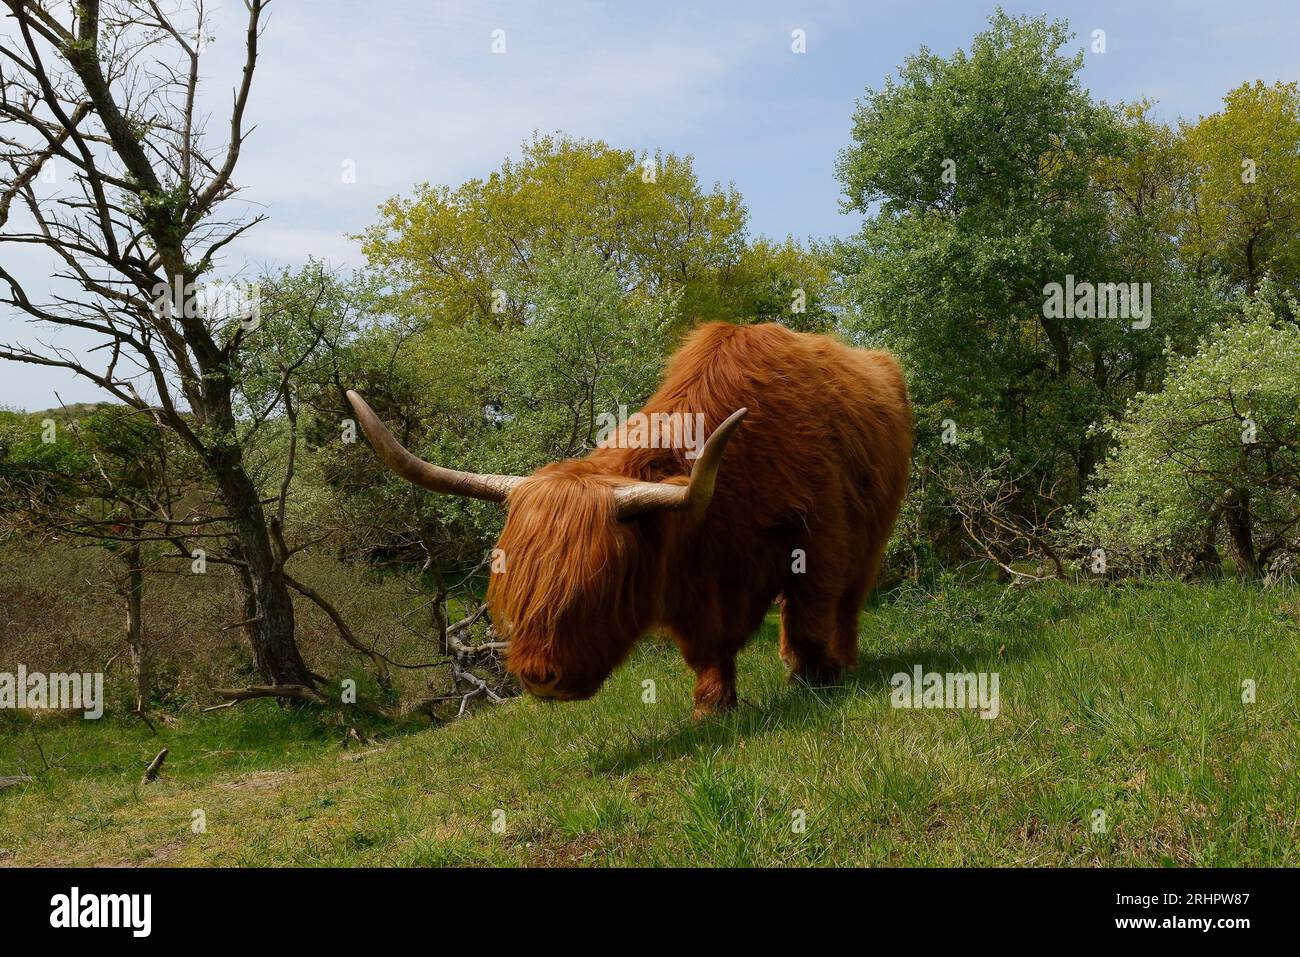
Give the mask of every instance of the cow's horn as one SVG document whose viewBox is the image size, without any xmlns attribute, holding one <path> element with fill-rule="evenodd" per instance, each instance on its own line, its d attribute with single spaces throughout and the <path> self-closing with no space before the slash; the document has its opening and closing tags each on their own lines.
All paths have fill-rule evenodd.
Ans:
<svg viewBox="0 0 1300 957">
<path fill-rule="evenodd" d="M 651 511 L 664 510 L 688 510 L 697 515 L 703 514 L 712 497 L 722 456 L 728 441 L 747 413 L 747 408 L 741 408 L 734 412 L 712 433 L 694 464 L 688 486 L 651 482 L 638 482 L 618 487 L 615 492 L 619 518 L 625 518 Z"/>
<path fill-rule="evenodd" d="M 471 497 L 497 502 L 504 501 L 512 489 L 524 479 L 516 476 L 472 473 L 448 469 L 422 460 L 403 447 L 360 395 L 349 389 L 346 396 L 375 453 L 391 470 L 412 483 L 440 493 Z"/>
</svg>

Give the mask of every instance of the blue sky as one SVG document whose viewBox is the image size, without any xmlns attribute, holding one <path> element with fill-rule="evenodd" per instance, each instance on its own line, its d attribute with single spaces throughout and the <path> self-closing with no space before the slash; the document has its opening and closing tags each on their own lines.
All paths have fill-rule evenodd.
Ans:
<svg viewBox="0 0 1300 957">
<path fill-rule="evenodd" d="M 861 219 L 841 213 L 833 162 L 847 141 L 854 101 L 867 86 L 877 86 L 922 44 L 943 55 L 968 44 L 994 6 L 981 2 L 764 2 L 549 3 L 404 0 L 363 4 L 341 0 L 275 0 L 264 40 L 249 116 L 258 126 L 248 142 L 237 178 L 269 219 L 230 251 L 227 272 L 302 262 L 310 253 L 342 267 L 361 263 L 355 245 L 345 237 L 373 221 L 378 203 L 423 181 L 455 184 L 493 169 L 536 129 L 605 139 L 615 146 L 691 153 L 702 181 L 734 182 L 750 207 L 752 234 L 802 237 L 852 234 Z M 1045 13 L 1068 20 L 1081 47 L 1094 29 L 1106 30 L 1107 53 L 1087 55 L 1083 79 L 1094 95 L 1110 101 L 1152 98 L 1166 121 L 1215 112 L 1225 91 L 1246 80 L 1300 80 L 1300 18 L 1293 3 L 1003 3 L 1009 13 Z M 102 399 L 95 387 L 44 370 L 0 362 L 0 405 L 36 409 L 64 402 Z M 238 72 L 240 3 L 226 0 L 216 16 L 216 40 L 204 57 L 216 126 Z M 6 264 L 38 288 L 49 264 L 36 254 L 5 249 Z M 0 340 L 35 342 L 32 328 L 0 313 Z M 807 53 L 791 53 L 791 31 L 806 31 Z M 505 30 L 506 53 L 492 53 L 492 31 Z M 355 162 L 356 183 L 342 183 L 343 162 Z"/>
</svg>

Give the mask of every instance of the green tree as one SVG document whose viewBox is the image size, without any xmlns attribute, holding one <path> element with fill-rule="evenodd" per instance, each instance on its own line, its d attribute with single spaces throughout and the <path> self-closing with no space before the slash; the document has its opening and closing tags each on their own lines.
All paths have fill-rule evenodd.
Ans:
<svg viewBox="0 0 1300 957">
<path fill-rule="evenodd" d="M 1181 238 L 1185 257 L 1200 272 L 1221 272 L 1235 288 L 1254 294 L 1264 276 L 1271 276 L 1280 292 L 1295 292 L 1300 281 L 1300 100 L 1300 89 L 1295 82 L 1267 85 L 1258 80 L 1228 91 L 1221 111 L 1182 127 L 1183 147 L 1195 174 L 1186 209 Z"/>
<path fill-rule="evenodd" d="M 638 408 L 655 388 L 676 322 L 678 299 L 674 294 L 628 297 L 612 264 L 589 248 L 570 246 L 539 256 L 529 268 L 509 267 L 498 280 L 514 302 L 525 303 L 516 326 L 473 321 L 460 326 L 421 323 L 382 311 L 373 313 L 346 345 L 328 352 L 329 373 L 322 379 L 342 381 L 361 392 L 406 446 L 428 460 L 472 471 L 525 474 L 552 460 L 586 453 L 595 444 L 604 416 Z M 500 507 L 470 499 L 428 494 L 391 475 L 362 442 L 340 442 L 331 384 L 321 389 L 317 419 L 306 428 L 325 493 L 314 503 L 321 523 L 335 529 L 334 541 L 346 552 L 373 561 L 421 567 L 435 632 L 447 628 L 445 605 L 451 583 L 480 566 L 504 519 Z"/>
<path fill-rule="evenodd" d="M 589 246 L 613 268 L 626 293 L 652 294 L 668 286 L 684 289 L 687 302 L 705 309 L 716 296 L 717 274 L 736 262 L 744 245 L 746 211 L 735 188 L 701 189 L 690 158 L 668 153 L 649 154 L 612 148 L 602 141 L 580 140 L 561 135 L 540 135 L 523 144 L 521 158 L 506 160 L 499 170 L 456 187 L 421 185 L 410 198 L 392 198 L 381 207 L 381 220 L 361 236 L 368 260 L 418 301 L 427 314 L 456 324 L 472 317 L 498 323 L 520 319 L 527 304 L 501 295 L 507 276 L 575 243 Z"/>
<path fill-rule="evenodd" d="M 517 277 L 527 290 L 521 294 L 534 303 L 523 328 L 514 334 L 501 336 L 496 355 L 491 358 L 487 376 L 500 392 L 491 414 L 501 416 L 500 441 L 509 450 L 515 473 L 530 471 L 548 461 L 582 455 L 595 448 L 601 415 L 638 410 L 658 384 L 677 307 L 676 297 L 666 296 L 630 301 L 623 296 L 614 270 L 590 251 L 571 247 L 537 266 L 530 275 Z"/>
<path fill-rule="evenodd" d="M 1060 429 L 1063 416 L 1085 425 L 1094 409 L 1073 407 L 1069 381 L 1082 331 L 1044 313 L 1044 286 L 1071 273 L 1082 279 L 1096 274 L 1103 261 L 1108 212 L 1104 196 L 1091 185 L 1091 170 L 1100 159 L 1121 156 L 1122 135 L 1113 113 L 1093 103 L 1076 78 L 1083 58 L 1059 53 L 1069 36 L 1065 24 L 1040 18 L 1016 19 L 997 13 L 967 52 L 944 59 L 925 50 L 907 59 L 898 77 L 866 95 L 854 118 L 854 146 L 843 153 L 838 167 L 849 207 L 869 215 L 862 235 L 847 250 L 846 264 L 862 313 L 862 329 L 869 337 L 885 340 L 904 355 L 923 422 L 943 407 L 966 429 L 997 422 L 994 434 L 1022 445 L 1081 457 Z"/>
<path fill-rule="evenodd" d="M 827 332 L 836 327 L 842 316 L 840 278 L 835 269 L 835 252 L 829 244 L 810 243 L 807 247 L 788 236 L 782 243 L 759 238 L 744 248 L 723 285 L 727 295 L 714 314 L 701 317 L 707 319 L 720 318 L 748 322 L 778 322 L 798 331 Z"/>
<path fill-rule="evenodd" d="M 1100 471 L 1101 485 L 1090 495 L 1091 513 L 1075 527 L 1083 545 L 1104 548 L 1120 564 L 1138 568 L 1162 559 L 1215 556 L 1219 542 L 1226 542 L 1242 577 L 1255 577 L 1276 554 L 1300 551 L 1300 421 L 1295 411 L 1300 404 L 1300 328 L 1279 319 L 1264 291 L 1244 304 L 1244 318 L 1215 331 L 1192 357 L 1174 357 L 1163 391 L 1136 396 L 1124 420 L 1113 428 L 1117 446 Z"/>
<path fill-rule="evenodd" d="M 671 293 L 679 297 L 681 319 L 769 320 L 802 322 L 822 320 L 832 285 L 824 254 L 788 239 L 782 244 L 760 241 L 750 245 L 746 235 L 747 211 L 735 186 L 702 188 L 689 156 L 618 149 L 600 141 L 557 135 L 538 135 L 523 144 L 519 159 L 508 159 L 488 177 L 471 179 L 457 187 L 423 184 L 409 197 L 394 197 L 380 207 L 380 221 L 360 235 L 369 263 L 381 272 L 400 295 L 391 308 L 453 325 L 476 319 L 503 326 L 519 322 L 530 304 L 518 299 L 522 288 L 506 289 L 507 279 L 575 245 L 592 249 L 612 269 L 625 295 L 635 298 Z M 792 311 L 792 294 L 803 287 L 809 304 Z"/>
<path fill-rule="evenodd" d="M 199 464 L 174 434 L 151 418 L 125 406 L 104 404 L 30 415 L 0 412 L 0 531 L 6 535 L 69 540 L 102 548 L 116 559 L 115 588 L 126 606 L 126 635 L 134 672 L 134 711 L 144 717 L 151 697 L 149 657 L 143 614 L 145 574 L 167 556 L 191 560 L 183 539 L 210 539 L 207 496 L 184 477 L 195 473 Z"/>
<path fill-rule="evenodd" d="M 1105 437 L 1093 427 L 1119 415 L 1138 387 L 1159 385 L 1165 340 L 1185 350 L 1213 318 L 1216 300 L 1190 282 L 1177 265 L 1173 212 L 1183 181 L 1167 132 L 1149 120 L 1145 108 L 1118 109 L 1094 101 L 1078 80 L 1084 54 L 1064 52 L 1071 37 L 1066 23 L 1039 17 L 1011 17 L 998 10 L 967 50 L 943 58 L 923 48 L 879 89 L 868 90 L 854 115 L 853 144 L 840 155 L 838 170 L 849 208 L 867 216 L 861 235 L 839 246 L 847 296 L 857 307 L 854 330 L 863 343 L 886 345 L 901 355 L 919 420 L 916 475 L 934 509 L 919 531 L 940 544 L 960 532 L 950 501 L 961 490 L 995 487 L 1004 496 L 1008 477 L 1015 477 L 1014 491 L 1000 502 L 1020 527 L 1041 525 L 1080 497 L 1105 450 Z M 1149 316 L 1113 309 L 1055 310 L 1050 290 L 1072 284 L 1150 283 Z M 969 475 L 989 472 L 989 481 L 946 483 L 940 440 L 956 441 Z"/>
</svg>

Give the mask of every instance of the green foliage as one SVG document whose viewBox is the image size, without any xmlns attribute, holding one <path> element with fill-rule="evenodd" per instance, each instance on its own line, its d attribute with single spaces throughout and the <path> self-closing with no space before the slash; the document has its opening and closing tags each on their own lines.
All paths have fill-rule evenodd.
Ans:
<svg viewBox="0 0 1300 957">
<path fill-rule="evenodd" d="M 403 442 L 422 457 L 454 468 L 523 475 L 550 461 L 580 455 L 594 447 L 602 414 L 637 409 L 655 388 L 670 342 L 679 300 L 675 294 L 628 297 L 613 265 L 594 251 L 571 246 L 509 270 L 499 279 L 511 302 L 521 303 L 518 322 L 504 327 L 474 320 L 458 326 L 409 322 L 391 316 L 365 326 L 334 358 L 334 375 L 362 393 Z M 328 492 L 316 502 L 320 522 L 336 528 L 350 549 L 396 551 L 414 560 L 452 567 L 476 564 L 500 529 L 500 508 L 456 497 L 428 495 L 386 471 L 363 442 L 340 443 L 337 420 L 321 415 L 307 428 L 314 445 L 315 467 Z M 381 528 L 371 518 L 376 515 L 392 516 Z M 317 404 L 328 407 L 328 386 Z"/>
<path fill-rule="evenodd" d="M 295 270 L 287 268 L 264 276 L 255 283 L 246 284 L 236 298 L 257 306 L 240 325 L 232 324 L 231 335 L 239 335 L 241 344 L 232 376 L 236 383 L 236 403 L 241 421 L 256 427 L 287 393 L 292 402 L 305 387 L 330 385 L 334 353 L 357 332 L 359 312 L 366 300 L 365 277 L 340 278 L 321 263 L 311 259 L 305 267 Z"/>
<path fill-rule="evenodd" d="M 880 90 L 869 90 L 854 116 L 854 145 L 840 156 L 839 171 L 849 206 L 869 217 L 860 236 L 839 246 L 847 293 L 859 309 L 852 326 L 860 342 L 886 346 L 901 355 L 918 419 L 916 473 L 926 504 L 914 531 L 939 546 L 945 562 L 972 546 L 953 543 L 952 513 L 988 505 L 955 501 L 956 489 L 977 490 L 967 481 L 948 481 L 941 459 L 940 434 L 946 419 L 955 427 L 967 472 L 1013 476 L 1017 485 L 1009 504 L 1018 522 L 1040 527 L 1065 504 L 1077 505 L 1106 450 L 1106 435 L 1096 427 L 1115 419 L 1135 392 L 1159 388 L 1170 345 L 1173 354 L 1184 354 L 1223 314 L 1221 291 L 1212 278 L 1197 281 L 1180 261 L 1176 233 L 1187 168 L 1169 131 L 1150 120 L 1146 106 L 1119 109 L 1094 101 L 1079 81 L 1082 53 L 1067 54 L 1068 27 L 1044 17 L 1012 17 L 998 11 L 967 50 L 943 58 L 922 48 Z M 1150 328 L 1130 314 L 1059 316 L 1047 308 L 1048 289 L 1070 277 L 1079 283 L 1150 283 Z"/>
<path fill-rule="evenodd" d="M 676 297 L 668 296 L 629 300 L 624 297 L 614 270 L 592 251 L 573 248 L 540 262 L 529 274 L 516 273 L 510 282 L 519 299 L 531 302 L 521 329 L 497 336 L 498 348 L 487 364 L 487 383 L 496 385 L 499 397 L 490 414 L 501 418 L 500 443 L 518 472 L 531 470 L 551 460 L 581 455 L 595 447 L 600 414 L 638 409 L 657 386 L 677 307 Z"/>
<path fill-rule="evenodd" d="M 46 412 L 39 417 L 0 409 L 0 515 L 8 515 L 25 506 L 37 509 L 53 504 L 60 496 L 72 490 L 77 476 L 84 476 L 94 463 L 83 446 L 67 440 L 67 431 L 72 421 L 61 415 Z"/>
<path fill-rule="evenodd" d="M 1145 562 L 1199 550 L 1222 540 L 1221 519 L 1231 540 L 1234 522 L 1250 532 L 1255 554 L 1235 556 L 1253 565 L 1286 548 L 1300 549 L 1300 374 L 1300 327 L 1278 319 L 1263 295 L 1244 302 L 1242 320 L 1216 330 L 1193 356 L 1171 358 L 1171 368 L 1162 392 L 1137 395 L 1122 422 L 1113 429 L 1117 447 L 1099 471 L 1100 485 L 1089 498 L 1094 510 L 1077 527 L 1081 540 L 1103 548 L 1120 563 L 1139 567 Z"/>
<path fill-rule="evenodd" d="M 1059 53 L 1070 37 L 1064 21 L 1008 17 L 1000 11 L 990 18 L 990 29 L 976 36 L 969 52 L 959 50 L 946 60 L 924 48 L 906 59 L 897 78 L 888 77 L 882 90 L 868 90 L 854 117 L 852 135 L 855 145 L 840 156 L 839 171 L 850 208 L 864 211 L 879 201 L 883 218 L 922 211 L 945 211 L 982 219 L 1004 206 L 1019 213 L 1050 199 L 1031 220 L 1056 233 L 1086 225 L 1096 209 L 1068 210 L 1063 201 L 1086 186 L 1086 170 L 1076 159 L 1115 149 L 1115 132 L 1109 111 L 1094 105 L 1077 79 L 1083 55 L 1065 56 Z M 947 160 L 956 164 L 952 182 L 942 176 Z"/>
<path fill-rule="evenodd" d="M 778 322 L 798 331 L 811 332 L 829 332 L 836 326 L 842 314 L 840 279 L 834 270 L 835 253 L 829 244 L 812 243 L 806 248 L 789 236 L 782 243 L 758 238 L 743 249 L 729 277 L 727 302 L 721 302 L 717 312 L 700 316 L 707 319 L 724 318 L 742 322 Z"/>
<path fill-rule="evenodd" d="M 735 186 L 703 188 L 695 176 L 692 157 L 660 152 L 651 155 L 557 134 L 537 136 L 523 144 L 519 159 L 508 159 L 486 179 L 472 179 L 457 187 L 423 184 L 408 198 L 395 197 L 382 205 L 380 221 L 360 235 L 367 258 L 408 304 L 415 304 L 428 321 L 458 325 L 472 320 L 497 326 L 521 322 L 530 306 L 517 282 L 507 302 L 500 298 L 510 276 L 533 269 L 565 248 L 588 247 L 610 266 L 628 298 L 676 296 L 682 319 L 705 318 L 746 322 L 764 319 L 825 323 L 832 290 L 825 254 L 816 248 L 806 250 L 795 241 L 748 243 L 745 230 L 748 213 Z M 791 312 L 793 289 L 804 288 L 809 303 L 803 312 Z"/>
<path fill-rule="evenodd" d="M 167 466 L 167 437 L 151 419 L 123 406 L 103 405 L 25 415 L 0 411 L 0 510 L 12 520 L 40 522 L 83 519 L 148 510 L 144 499 L 163 480 Z"/>
<path fill-rule="evenodd" d="M 1073 273 L 1083 280 L 1106 267 L 1107 202 L 1090 175 L 1096 162 L 1122 155 L 1123 131 L 1113 111 L 1093 103 L 1077 81 L 1082 59 L 1058 52 L 1069 38 L 1063 24 L 1036 19 L 1014 19 L 998 13 L 971 46 L 946 60 L 922 49 L 880 91 L 869 91 L 854 118 L 854 146 L 841 156 L 839 170 L 850 207 L 870 215 L 862 236 L 842 249 L 851 292 L 862 310 L 858 329 L 865 340 L 886 343 L 901 354 L 907 368 L 922 437 L 938 432 L 940 418 L 952 417 L 964 431 L 980 428 L 1031 458 L 1072 460 L 1086 472 L 1083 431 L 1105 403 L 1094 382 L 1073 373 L 1077 361 L 1109 327 L 1102 320 L 1073 328 L 1043 315 L 1044 285 Z M 953 163 L 955 182 L 945 181 L 945 162 Z"/>
<path fill-rule="evenodd" d="M 1281 291 L 1296 294 L 1300 286 L 1300 245 L 1295 241 L 1300 224 L 1300 89 L 1295 82 L 1266 85 L 1257 79 L 1225 94 L 1223 111 L 1182 126 L 1182 146 L 1194 174 L 1180 238 L 1188 260 L 1202 269 L 1220 272 L 1236 287 L 1253 294 L 1265 276 L 1270 276 Z"/>
<path fill-rule="evenodd" d="M 423 303 L 425 309 L 441 320 L 458 324 L 472 317 L 490 323 L 521 319 L 527 304 L 515 299 L 508 311 L 494 311 L 494 290 L 501 289 L 506 275 L 568 245 L 586 245 L 611 264 L 628 293 L 653 294 L 669 286 L 683 287 L 688 303 L 703 303 L 715 298 L 715 273 L 739 257 L 747 214 L 736 189 L 700 189 L 690 158 L 661 153 L 653 156 L 612 148 L 603 142 L 546 135 L 524 143 L 520 159 L 507 161 L 486 179 L 472 179 L 458 187 L 422 185 L 410 199 L 394 198 L 381 207 L 381 221 L 363 234 L 364 249 L 371 262 Z"/>
<path fill-rule="evenodd" d="M 827 248 L 745 237 L 746 210 L 735 188 L 701 188 L 689 157 L 615 149 L 600 141 L 538 134 L 489 176 L 454 187 L 422 185 L 408 198 L 393 198 L 381 208 L 381 220 L 361 236 L 370 267 L 359 320 L 329 357 L 329 374 L 309 390 L 312 412 L 306 427 L 325 494 L 314 506 L 359 547 L 447 565 L 472 564 L 500 528 L 500 511 L 481 503 L 420 494 L 381 470 L 364 447 L 337 443 L 338 421 L 349 414 L 330 397 L 348 386 L 361 392 L 408 446 L 427 459 L 467 470 L 524 474 L 551 460 L 582 454 L 594 447 L 600 415 L 636 410 L 656 385 L 662 363 L 682 328 L 693 320 L 780 321 L 797 328 L 827 330 L 838 320 L 839 287 Z M 375 514 L 402 516 L 383 530 L 357 518 Z"/>
</svg>

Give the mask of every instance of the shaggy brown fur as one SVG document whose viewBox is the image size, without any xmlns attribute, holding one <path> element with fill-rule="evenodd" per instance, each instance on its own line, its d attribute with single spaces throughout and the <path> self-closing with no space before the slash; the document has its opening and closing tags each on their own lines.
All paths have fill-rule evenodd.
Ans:
<svg viewBox="0 0 1300 957">
<path fill-rule="evenodd" d="M 885 546 L 907 487 L 912 429 L 910 404 L 898 364 L 887 353 L 850 348 L 826 337 L 797 333 L 773 324 L 746 327 L 714 322 L 695 329 L 671 361 L 662 385 L 642 411 L 704 413 L 707 435 L 739 407 L 750 412 L 724 453 L 713 499 L 702 517 L 683 512 L 656 512 L 619 520 L 612 488 L 628 480 L 686 482 L 692 465 L 683 448 L 599 448 L 586 457 L 545 466 L 510 493 L 508 518 L 499 543 L 506 567 L 492 577 L 488 594 L 495 622 L 510 636 L 509 666 L 534 694 L 566 700 L 592 696 L 645 632 L 661 627 L 671 633 L 696 676 L 695 715 L 732 707 L 736 703 L 735 659 L 775 599 L 782 605 L 781 654 L 795 678 L 825 684 L 856 664 L 858 614 L 876 578 Z M 802 552 L 806 570 L 796 572 Z"/>
</svg>

